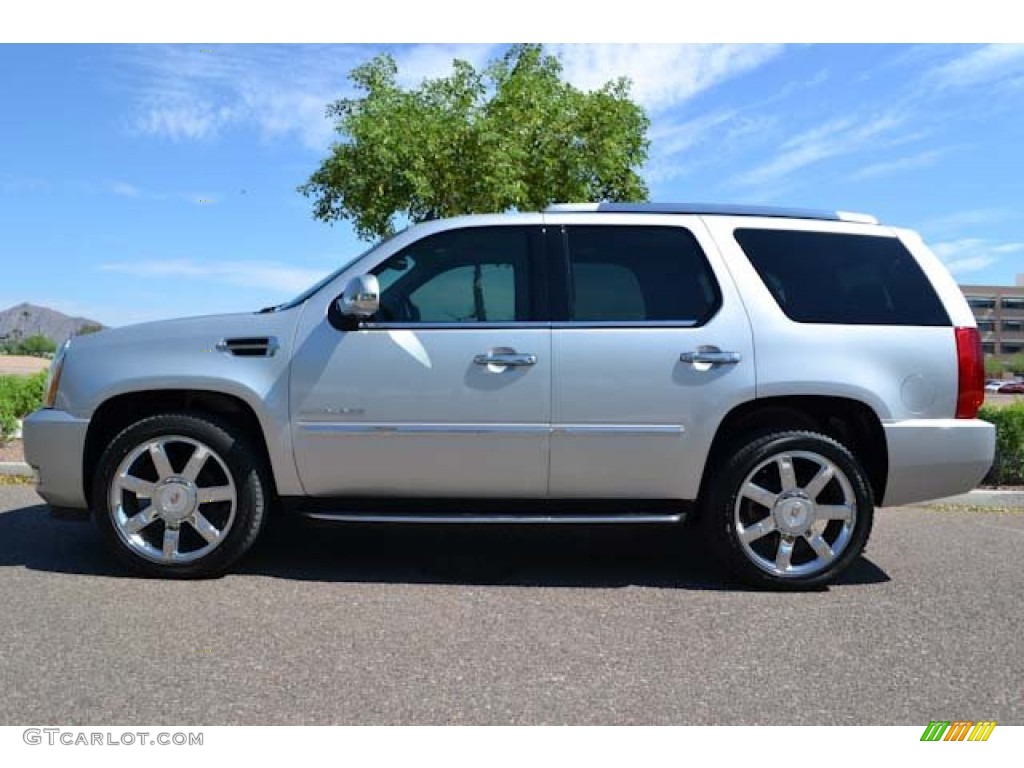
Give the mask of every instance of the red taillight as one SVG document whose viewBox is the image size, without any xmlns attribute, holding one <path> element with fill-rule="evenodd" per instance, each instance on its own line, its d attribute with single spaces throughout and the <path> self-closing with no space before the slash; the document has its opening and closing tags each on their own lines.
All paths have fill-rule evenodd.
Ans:
<svg viewBox="0 0 1024 768">
<path fill-rule="evenodd" d="M 984 400 L 984 365 L 980 333 L 976 327 L 957 327 L 955 330 L 958 366 L 958 394 L 955 418 L 971 419 L 975 418 Z"/>
</svg>

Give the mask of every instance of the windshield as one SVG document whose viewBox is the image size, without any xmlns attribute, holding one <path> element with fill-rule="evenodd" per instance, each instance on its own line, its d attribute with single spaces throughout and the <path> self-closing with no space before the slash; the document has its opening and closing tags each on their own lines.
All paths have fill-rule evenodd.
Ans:
<svg viewBox="0 0 1024 768">
<path fill-rule="evenodd" d="M 354 263 L 401 233 L 403 229 L 377 242 L 369 248 L 347 261 L 341 266 L 326 276 L 292 300 L 268 309 L 275 311 L 290 309 L 303 303 L 332 281 Z"/>
</svg>

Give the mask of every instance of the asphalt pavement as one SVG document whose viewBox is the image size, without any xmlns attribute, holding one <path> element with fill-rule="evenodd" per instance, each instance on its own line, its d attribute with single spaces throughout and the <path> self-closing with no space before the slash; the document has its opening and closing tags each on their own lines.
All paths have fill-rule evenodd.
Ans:
<svg viewBox="0 0 1024 768">
<path fill-rule="evenodd" d="M 1024 724 L 1024 511 L 899 508 L 879 511 L 868 551 L 837 586 L 811 593 L 783 594 L 746 589 L 722 576 L 694 534 L 665 527 L 482 529 L 365 526 L 326 530 L 274 529 L 229 576 L 211 581 L 171 582 L 128 577 L 104 549 L 92 525 L 52 520 L 29 485 L 0 486 L 0 724 L 120 725 L 331 724 L 927 724 L 928 720 L 993 719 L 1002 724 Z"/>
</svg>

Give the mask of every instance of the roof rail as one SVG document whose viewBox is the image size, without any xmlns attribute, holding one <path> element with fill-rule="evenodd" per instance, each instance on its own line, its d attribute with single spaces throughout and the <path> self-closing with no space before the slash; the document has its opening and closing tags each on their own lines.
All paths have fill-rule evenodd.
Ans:
<svg viewBox="0 0 1024 768">
<path fill-rule="evenodd" d="M 841 211 L 829 211 L 786 207 L 722 204 L 682 203 L 626 203 L 602 202 L 600 203 L 563 203 L 550 205 L 544 211 L 548 213 L 586 212 L 613 213 L 682 214 L 701 215 L 755 216 L 854 222 L 874 224 L 878 223 L 877 219 L 871 215 Z"/>
</svg>

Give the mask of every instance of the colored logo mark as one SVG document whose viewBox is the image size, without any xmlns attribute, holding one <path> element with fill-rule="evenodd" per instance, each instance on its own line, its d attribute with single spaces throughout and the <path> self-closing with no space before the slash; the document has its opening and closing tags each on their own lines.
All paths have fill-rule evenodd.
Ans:
<svg viewBox="0 0 1024 768">
<path fill-rule="evenodd" d="M 996 721 L 930 721 L 921 737 L 920 741 L 987 741 L 992 732 L 997 724 Z"/>
</svg>

